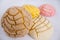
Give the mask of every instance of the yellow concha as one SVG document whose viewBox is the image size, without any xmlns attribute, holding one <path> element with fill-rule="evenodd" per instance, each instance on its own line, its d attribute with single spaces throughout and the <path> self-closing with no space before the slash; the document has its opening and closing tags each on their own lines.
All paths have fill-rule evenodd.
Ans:
<svg viewBox="0 0 60 40">
<path fill-rule="evenodd" d="M 32 17 L 31 16 L 24 8 L 20 7 L 12 7 L 10 8 L 6 11 L 2 17 L 1 22 L 2 26 L 4 29 L 4 30 L 9 36 L 14 37 L 20 36 L 21 37 L 26 36 L 24 35 L 28 34 L 30 27 L 31 29 L 32 21 Z"/>
<path fill-rule="evenodd" d="M 33 23 L 34 23 L 30 30 L 29 35 L 36 40 L 49 40 L 50 36 L 51 37 L 53 30 L 53 28 L 50 22 L 49 23 L 49 19 L 48 21 L 45 17 L 41 16 L 36 17 L 38 18 L 33 19 Z"/>
<path fill-rule="evenodd" d="M 39 16 L 40 14 L 40 12 L 38 8 L 32 5 L 25 5 L 23 6 L 32 16 L 32 18 L 35 18 Z"/>
</svg>

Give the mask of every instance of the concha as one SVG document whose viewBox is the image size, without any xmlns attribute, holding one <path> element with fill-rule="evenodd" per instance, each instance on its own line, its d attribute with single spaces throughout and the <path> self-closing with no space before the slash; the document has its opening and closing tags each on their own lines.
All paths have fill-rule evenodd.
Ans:
<svg viewBox="0 0 60 40">
<path fill-rule="evenodd" d="M 33 19 L 33 23 L 34 23 L 30 30 L 29 34 L 33 39 L 38 40 L 49 40 L 49 39 L 51 36 L 53 32 L 53 28 L 50 22 L 49 23 L 49 19 L 48 21 L 45 17 L 41 16 L 36 17 L 38 18 Z"/>
<path fill-rule="evenodd" d="M 12 7 L 10 8 L 6 11 L 2 17 L 1 22 L 1 24 L 4 29 L 4 30 L 9 36 L 14 37 L 22 37 L 26 35 L 27 34 L 28 34 L 30 28 L 31 28 L 33 21 L 32 23 L 32 18 L 30 14 L 30 13 L 27 12 L 24 8 L 20 7 Z"/>
<path fill-rule="evenodd" d="M 36 6 L 30 5 L 24 5 L 23 8 L 24 8 L 31 14 L 33 19 L 39 16 L 40 15 L 40 11 Z"/>
</svg>

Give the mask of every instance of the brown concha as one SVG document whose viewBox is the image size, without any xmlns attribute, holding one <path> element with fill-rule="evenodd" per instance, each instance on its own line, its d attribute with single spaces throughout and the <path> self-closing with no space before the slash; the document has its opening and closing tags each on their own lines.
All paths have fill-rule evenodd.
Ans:
<svg viewBox="0 0 60 40">
<path fill-rule="evenodd" d="M 19 36 L 20 37 L 26 36 L 24 35 L 28 34 L 30 27 L 31 29 L 32 23 L 32 19 L 30 13 L 27 12 L 24 8 L 20 7 L 12 7 L 10 8 L 6 11 L 2 17 L 2 21 L 1 19 L 2 23 L 1 21 L 2 26 L 4 29 L 4 31 L 10 36 L 15 37 Z"/>
</svg>

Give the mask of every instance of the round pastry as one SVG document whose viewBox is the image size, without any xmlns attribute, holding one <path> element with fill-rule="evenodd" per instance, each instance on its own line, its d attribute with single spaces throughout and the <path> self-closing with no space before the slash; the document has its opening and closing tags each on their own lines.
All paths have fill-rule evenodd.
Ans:
<svg viewBox="0 0 60 40">
<path fill-rule="evenodd" d="M 32 18 L 34 18 L 38 17 L 40 12 L 38 8 L 32 5 L 24 5 L 23 8 L 25 8 L 32 16 Z"/>
<path fill-rule="evenodd" d="M 46 18 L 42 16 L 38 16 L 37 18 L 33 19 L 33 23 L 34 23 L 29 32 L 29 35 L 36 40 L 49 40 L 50 36 L 51 37 L 53 30 L 53 28 L 51 24 Z"/>
<path fill-rule="evenodd" d="M 39 8 L 41 12 L 40 14 L 44 16 L 51 17 L 49 16 L 54 16 L 55 12 L 55 11 L 54 7 L 48 4 L 44 4 L 39 7 Z"/>
<path fill-rule="evenodd" d="M 31 29 L 32 23 L 32 17 L 31 16 L 24 8 L 20 7 L 12 7 L 10 8 L 6 11 L 2 17 L 1 21 L 3 22 L 1 22 L 3 29 L 4 27 L 4 30 L 9 36 L 14 37 L 22 37 L 26 35 L 27 34 L 28 34 L 30 27 Z"/>
</svg>

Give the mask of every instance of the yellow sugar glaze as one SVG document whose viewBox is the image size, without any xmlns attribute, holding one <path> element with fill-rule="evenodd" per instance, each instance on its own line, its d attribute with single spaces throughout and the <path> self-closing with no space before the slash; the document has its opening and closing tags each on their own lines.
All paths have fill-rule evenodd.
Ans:
<svg viewBox="0 0 60 40">
<path fill-rule="evenodd" d="M 32 5 L 25 5 L 23 6 L 30 14 L 31 12 L 32 18 L 35 18 L 39 16 L 40 14 L 40 10 L 36 7 Z"/>
</svg>

